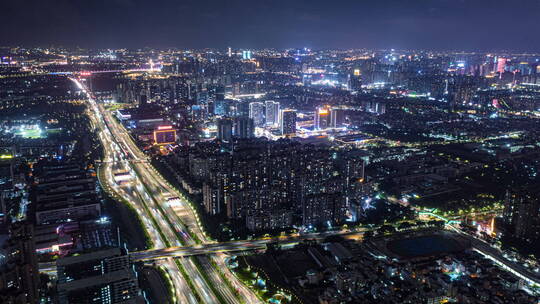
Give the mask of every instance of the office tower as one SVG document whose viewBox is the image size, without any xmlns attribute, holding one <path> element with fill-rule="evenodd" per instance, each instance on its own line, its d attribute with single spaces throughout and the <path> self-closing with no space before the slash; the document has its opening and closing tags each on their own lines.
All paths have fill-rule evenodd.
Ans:
<svg viewBox="0 0 540 304">
<path fill-rule="evenodd" d="M 265 102 L 266 110 L 266 125 L 269 126 L 275 126 L 279 125 L 279 114 L 280 106 L 279 102 L 277 102 L 269 100 Z"/>
<path fill-rule="evenodd" d="M 62 304 L 66 303 L 101 303 L 105 304 L 124 303 L 137 303 L 142 300 L 141 293 L 138 284 L 138 280 L 133 265 L 129 256 L 119 248 L 113 248 L 79 255 L 62 258 L 57 260 L 58 285 L 58 303 Z"/>
<path fill-rule="evenodd" d="M 250 107 L 249 103 L 242 101 L 236 101 L 234 105 L 235 109 L 235 113 L 233 114 L 236 116 L 245 117 L 249 117 L 250 111 Z"/>
<path fill-rule="evenodd" d="M 242 51 L 242 59 L 247 60 L 251 60 L 252 58 L 252 52 L 249 50 L 246 50 Z"/>
<path fill-rule="evenodd" d="M 497 56 L 494 56 L 493 59 L 489 58 L 487 59 L 487 63 L 489 64 L 492 73 L 496 73 L 497 71 Z"/>
<path fill-rule="evenodd" d="M 381 115 L 386 113 L 386 105 L 385 103 L 377 102 L 375 105 L 375 113 Z"/>
<path fill-rule="evenodd" d="M 225 119 L 219 119 L 217 123 L 217 138 L 225 142 L 230 142 L 232 137 L 233 125 L 233 124 L 232 120 L 228 118 L 223 118 Z"/>
<path fill-rule="evenodd" d="M 343 127 L 343 126 L 345 119 L 345 110 L 340 108 L 332 108 L 330 111 L 330 115 L 331 127 L 334 128 L 338 128 Z"/>
<path fill-rule="evenodd" d="M 214 100 L 225 100 L 225 87 L 223 86 L 219 86 L 215 88 L 213 92 L 214 98 Z"/>
<path fill-rule="evenodd" d="M 228 57 L 232 57 L 232 51 L 231 47 L 228 47 Z"/>
<path fill-rule="evenodd" d="M 361 78 L 361 74 L 360 69 L 354 69 L 352 74 L 349 74 L 348 77 L 348 87 L 350 91 L 359 91 L 361 88 L 362 83 Z"/>
<path fill-rule="evenodd" d="M 145 109 L 147 107 L 148 103 L 148 96 L 146 94 L 142 94 L 138 96 L 140 97 L 139 98 L 138 103 L 139 103 L 138 107 L 141 109 Z"/>
<path fill-rule="evenodd" d="M 265 123 L 265 116 L 264 114 L 265 106 L 263 102 L 251 102 L 249 105 L 249 118 L 253 119 L 255 128 L 256 127 L 263 127 Z"/>
<path fill-rule="evenodd" d="M 500 73 L 504 73 L 506 68 L 507 60 L 506 58 L 501 58 L 500 56 L 497 61 L 497 72 Z"/>
<path fill-rule="evenodd" d="M 213 103 L 214 107 L 214 115 L 225 116 L 229 116 L 233 114 L 232 107 L 233 101 L 229 99 L 224 99 L 226 100 L 217 100 Z"/>
<path fill-rule="evenodd" d="M 327 129 L 330 125 L 330 111 L 328 107 L 318 107 L 315 112 L 314 123 L 314 129 L 318 130 L 322 130 Z"/>
<path fill-rule="evenodd" d="M 283 135 L 290 136 L 294 136 L 296 133 L 296 111 L 291 109 L 285 109 L 280 111 L 280 124 L 281 134 Z"/>
<path fill-rule="evenodd" d="M 248 117 L 237 117 L 234 121 L 234 136 L 238 138 L 252 138 L 254 135 L 254 120 Z"/>
</svg>

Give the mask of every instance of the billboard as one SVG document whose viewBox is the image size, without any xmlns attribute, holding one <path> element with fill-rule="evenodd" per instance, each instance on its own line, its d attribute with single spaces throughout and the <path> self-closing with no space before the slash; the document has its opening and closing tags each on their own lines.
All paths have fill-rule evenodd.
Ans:
<svg viewBox="0 0 540 304">
<path fill-rule="evenodd" d="M 154 144 L 157 145 L 163 145 L 172 144 L 176 142 L 176 130 L 173 129 L 172 126 L 159 126 L 157 130 L 154 131 Z"/>
</svg>

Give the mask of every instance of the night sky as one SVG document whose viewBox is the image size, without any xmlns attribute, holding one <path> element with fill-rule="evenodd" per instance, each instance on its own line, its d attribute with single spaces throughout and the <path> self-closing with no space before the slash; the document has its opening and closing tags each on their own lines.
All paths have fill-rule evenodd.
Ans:
<svg viewBox="0 0 540 304">
<path fill-rule="evenodd" d="M 378 0 L 250 0 L 28 0 L 3 0 L 0 6 L 0 45 L 48 46 L 53 45 L 91 47 L 136 47 L 223 48 L 229 46 L 236 48 L 290 47 L 335 48 L 363 47 L 404 49 L 409 48 L 438 49 L 540 51 L 540 0 Z"/>
</svg>

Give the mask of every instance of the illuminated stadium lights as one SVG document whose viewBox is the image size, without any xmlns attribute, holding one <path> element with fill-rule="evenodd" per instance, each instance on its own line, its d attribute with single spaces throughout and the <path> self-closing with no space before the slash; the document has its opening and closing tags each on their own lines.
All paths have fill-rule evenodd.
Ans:
<svg viewBox="0 0 540 304">
<path fill-rule="evenodd" d="M 39 125 L 35 124 L 31 124 L 33 125 L 22 125 L 15 127 L 7 131 L 23 138 L 32 139 L 37 139 L 45 137 L 46 133 L 41 129 Z"/>
</svg>

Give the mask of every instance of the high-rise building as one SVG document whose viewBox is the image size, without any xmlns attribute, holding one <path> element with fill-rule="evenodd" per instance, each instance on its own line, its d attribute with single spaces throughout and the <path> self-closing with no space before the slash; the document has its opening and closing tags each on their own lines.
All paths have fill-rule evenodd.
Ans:
<svg viewBox="0 0 540 304">
<path fill-rule="evenodd" d="M 530 75 L 532 73 L 532 69 L 529 63 L 527 62 L 520 62 L 518 68 L 522 76 L 523 75 Z"/>
<path fill-rule="evenodd" d="M 232 138 L 233 126 L 233 122 L 231 119 L 227 118 L 222 118 L 224 119 L 219 119 L 217 122 L 217 138 L 225 142 L 230 142 Z"/>
<path fill-rule="evenodd" d="M 279 116 L 280 104 L 281 103 L 269 100 L 265 102 L 266 110 L 266 125 L 269 126 L 275 126 L 279 125 Z"/>
<path fill-rule="evenodd" d="M 140 96 L 139 94 L 139 99 L 138 101 L 140 110 L 141 109 L 145 109 L 147 107 L 148 103 L 148 96 L 146 94 L 142 94 Z"/>
<path fill-rule="evenodd" d="M 58 283 L 57 287 L 58 291 L 58 303 L 101 303 L 105 304 L 124 303 L 137 303 L 142 300 L 141 292 L 138 285 L 138 280 L 133 265 L 129 256 L 119 248 L 112 248 L 80 255 L 62 258 L 57 260 Z"/>
<path fill-rule="evenodd" d="M 343 125 L 345 121 L 345 110 L 341 108 L 332 108 L 330 111 L 330 119 L 331 123 L 330 124 L 332 128 L 338 128 L 343 127 Z"/>
<path fill-rule="evenodd" d="M 375 106 L 375 113 L 381 115 L 386 113 L 386 104 L 381 102 L 377 102 Z"/>
<path fill-rule="evenodd" d="M 215 100 L 225 100 L 225 87 L 223 86 L 217 86 L 214 90 L 213 95 Z"/>
<path fill-rule="evenodd" d="M 193 160 L 200 159 L 197 164 L 207 176 L 200 179 L 203 184 L 203 201 L 206 212 L 211 214 L 224 213 L 231 219 L 244 220 L 249 230 L 272 229 L 280 229 L 295 224 L 314 225 L 335 225 L 343 222 L 347 209 L 347 196 L 358 198 L 354 190 L 355 185 L 347 181 L 357 181 L 361 177 L 358 165 L 362 163 L 358 157 L 347 152 L 340 154 L 326 147 L 307 145 L 285 139 L 274 141 L 259 139 L 237 140 L 231 151 L 212 153 L 211 157 L 188 156 Z M 210 145 L 216 146 L 210 151 L 221 151 L 222 144 L 216 143 L 197 146 L 209 151 Z M 190 172 L 197 173 L 190 168 Z"/>
<path fill-rule="evenodd" d="M 254 125 L 256 127 L 263 127 L 265 123 L 265 117 L 264 113 L 265 109 L 265 104 L 262 102 L 251 102 L 249 105 L 249 118 L 253 119 Z"/>
<path fill-rule="evenodd" d="M 497 72 L 500 73 L 504 73 L 506 68 L 507 60 L 506 58 L 499 57 L 497 61 Z"/>
<path fill-rule="evenodd" d="M 234 121 L 234 136 L 238 138 L 252 138 L 254 135 L 254 120 L 248 117 L 237 117 Z"/>
<path fill-rule="evenodd" d="M 322 130 L 327 129 L 330 125 L 330 111 L 328 107 L 318 107 L 315 112 L 314 121 L 314 129 L 318 130 Z"/>
<path fill-rule="evenodd" d="M 222 116 L 228 116 L 233 114 L 232 111 L 232 107 L 233 101 L 226 99 L 222 100 L 218 100 L 214 101 L 213 105 L 214 109 L 213 112 L 215 115 Z"/>
<path fill-rule="evenodd" d="M 36 185 L 36 202 L 35 221 L 37 225 L 48 224 L 57 224 L 89 218 L 98 217 L 101 215 L 101 207 L 99 195 L 96 191 L 95 182 L 95 178 L 77 163 L 45 163 L 37 165 L 38 171 L 34 176 Z"/>
<path fill-rule="evenodd" d="M 37 261 L 34 234 L 32 225 L 19 222 L 11 224 L 9 235 L 9 239 L 3 243 L 3 247 L 1 251 L 0 276 L 0 303 L 38 303 L 39 297 L 38 289 L 39 285 L 39 270 Z"/>
<path fill-rule="evenodd" d="M 302 225 L 305 227 L 309 227 L 315 225 L 325 223 L 338 223 L 342 221 L 344 217 L 345 203 L 341 193 L 332 193 L 330 194 L 324 193 L 313 195 L 306 195 L 303 200 L 302 209 L 302 217 L 303 221 Z"/>
<path fill-rule="evenodd" d="M 361 88 L 362 83 L 361 78 L 361 74 L 360 69 L 354 69 L 352 74 L 349 74 L 348 79 L 348 89 L 351 91 L 359 91 Z"/>
<path fill-rule="evenodd" d="M 291 109 L 285 109 L 280 111 L 280 124 L 281 134 L 283 135 L 290 136 L 294 136 L 296 133 L 296 111 Z"/>
<path fill-rule="evenodd" d="M 515 238 L 529 242 L 533 242 L 540 239 L 540 201 L 537 190 L 536 193 L 524 190 L 520 190 L 518 191 L 507 191 L 503 213 L 503 220 L 506 225 L 506 228 L 509 235 Z"/>
<path fill-rule="evenodd" d="M 252 58 L 252 52 L 249 50 L 246 50 L 242 51 L 242 59 L 247 60 L 251 60 Z"/>
<path fill-rule="evenodd" d="M 245 102 L 238 101 L 234 103 L 234 107 L 235 111 L 234 112 L 234 116 L 250 117 L 249 116 L 249 103 Z"/>
</svg>

